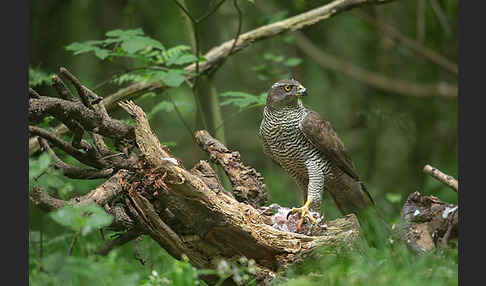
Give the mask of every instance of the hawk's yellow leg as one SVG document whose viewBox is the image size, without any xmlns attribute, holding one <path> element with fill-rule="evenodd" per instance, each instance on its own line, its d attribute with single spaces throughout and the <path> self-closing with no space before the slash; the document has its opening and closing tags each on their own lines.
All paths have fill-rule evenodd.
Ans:
<svg viewBox="0 0 486 286">
<path fill-rule="evenodd" d="M 309 210 L 309 206 L 311 202 L 310 200 L 307 200 L 303 206 L 299 208 L 292 208 L 287 217 L 292 214 L 296 213 L 300 213 L 300 218 L 299 222 L 297 226 L 297 231 L 299 231 L 302 225 L 305 218 L 306 216 L 310 220 L 313 225 L 314 223 L 315 225 L 316 221 L 310 213 Z"/>
</svg>

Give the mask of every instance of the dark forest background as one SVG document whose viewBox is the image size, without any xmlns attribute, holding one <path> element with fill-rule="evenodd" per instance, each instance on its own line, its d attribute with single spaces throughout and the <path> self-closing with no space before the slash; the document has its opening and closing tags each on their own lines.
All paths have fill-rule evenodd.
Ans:
<svg viewBox="0 0 486 286">
<path fill-rule="evenodd" d="M 134 101 L 150 115 L 150 123 L 160 141 L 166 143 L 188 168 L 208 156 L 194 144 L 190 130 L 206 128 L 232 150 L 239 151 L 244 162 L 262 173 L 272 201 L 289 207 L 300 205 L 297 186 L 280 168 L 264 155 L 257 134 L 263 111 L 262 105 L 240 107 L 227 102 L 226 92 L 240 92 L 257 96 L 265 92 L 277 80 L 294 76 L 309 90 L 303 103 L 331 121 L 348 150 L 363 180 L 390 224 L 396 223 L 405 198 L 414 191 L 435 196 L 446 202 L 457 203 L 457 194 L 422 172 L 424 165 L 429 164 L 454 177 L 458 178 L 458 106 L 457 93 L 449 93 L 450 87 L 457 88 L 458 0 L 420 0 L 416 1 L 397 1 L 387 4 L 353 9 L 294 33 L 287 33 L 257 42 L 229 57 L 213 75 L 200 79 L 198 90 L 201 102 L 195 102 L 192 89 L 185 83 L 159 94 L 143 96 Z M 129 59 L 102 60 L 91 53 L 75 54 L 65 48 L 71 43 L 105 39 L 108 31 L 141 28 L 146 35 L 159 41 L 167 48 L 183 45 L 192 46 L 193 35 L 181 10 L 171 0 L 153 1 L 66 1 L 45 0 L 30 2 L 30 57 L 31 81 L 58 72 L 60 66 L 66 67 L 87 86 L 104 98 L 130 83 L 120 84 L 110 81 L 114 76 L 137 67 L 137 63 Z M 57 224 L 47 215 L 30 204 L 30 280 L 32 285 L 81 285 L 162 285 L 175 283 L 178 273 L 195 275 L 187 263 L 175 261 L 148 238 L 127 244 L 106 258 L 87 258 L 87 254 L 100 246 L 99 233 L 95 232 L 79 238 L 74 247 L 72 257 L 64 257 L 72 241 L 73 233 Z M 240 1 L 238 3 L 242 16 L 242 33 L 323 5 L 330 1 L 306 0 L 272 1 Z M 48 168 L 50 158 L 45 154 L 37 153 L 30 156 L 30 187 L 41 186 L 62 197 L 86 193 L 103 180 L 84 181 L 68 179 Z M 213 14 L 197 26 L 201 56 L 213 47 L 233 38 L 238 30 L 239 17 L 232 1 L 228 0 Z M 185 0 L 185 5 L 192 15 L 203 15 L 215 1 Z M 329 219 L 339 216 L 332 202 L 327 197 L 323 209 Z M 33 87 L 42 95 L 51 95 L 55 93 L 46 80 Z M 126 112 L 115 110 L 111 113 L 117 118 L 126 118 Z M 438 87 L 418 95 L 414 89 Z M 382 85 L 370 80 L 374 75 L 385 80 Z M 317 48 L 317 52 L 302 43 L 305 39 Z M 451 278 L 457 282 L 457 264 Z M 142 265 L 136 258 L 142 256 L 146 263 Z M 403 278 L 415 279 L 403 272 Z"/>
</svg>

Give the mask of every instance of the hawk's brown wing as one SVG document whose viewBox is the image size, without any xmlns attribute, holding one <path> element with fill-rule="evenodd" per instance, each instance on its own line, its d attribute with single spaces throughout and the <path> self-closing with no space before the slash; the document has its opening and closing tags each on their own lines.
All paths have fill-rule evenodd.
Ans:
<svg viewBox="0 0 486 286">
<path fill-rule="evenodd" d="M 329 159 L 333 162 L 334 165 L 338 167 L 344 172 L 354 179 L 359 181 L 359 177 L 353 164 L 342 142 L 333 128 L 330 122 L 321 118 L 318 113 L 308 110 L 308 114 L 304 118 L 301 123 L 301 129 L 308 140 L 317 148 Z"/>
</svg>

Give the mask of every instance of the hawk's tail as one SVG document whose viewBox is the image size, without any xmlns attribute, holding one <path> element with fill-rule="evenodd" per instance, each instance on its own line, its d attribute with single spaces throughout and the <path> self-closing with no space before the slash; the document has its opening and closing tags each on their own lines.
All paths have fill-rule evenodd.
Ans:
<svg viewBox="0 0 486 286">
<path fill-rule="evenodd" d="M 372 205 L 375 205 L 375 203 L 371 195 L 365 186 L 363 182 L 359 181 L 358 183 L 359 183 L 361 190 L 369 199 L 370 200 Z"/>
</svg>

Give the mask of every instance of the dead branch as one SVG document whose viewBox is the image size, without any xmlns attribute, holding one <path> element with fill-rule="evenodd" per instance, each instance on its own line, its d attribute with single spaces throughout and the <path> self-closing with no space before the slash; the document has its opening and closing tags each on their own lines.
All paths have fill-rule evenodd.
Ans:
<svg viewBox="0 0 486 286">
<path fill-rule="evenodd" d="M 416 253 L 422 253 L 430 251 L 437 247 L 449 247 L 458 237 L 458 218 L 459 214 L 457 205 L 446 203 L 433 196 L 423 196 L 418 192 L 413 192 L 407 199 L 403 207 L 401 214 L 401 222 L 395 227 L 401 239 Z"/>
<path fill-rule="evenodd" d="M 90 179 L 105 178 L 110 176 L 114 173 L 114 168 L 103 169 L 101 170 L 90 168 L 83 168 L 74 166 L 67 164 L 60 159 L 50 147 L 45 139 L 39 138 L 40 144 L 43 149 L 47 150 L 54 162 L 56 168 L 61 170 L 62 174 L 69 178 L 78 179 Z"/>
<path fill-rule="evenodd" d="M 120 170 L 108 179 L 102 184 L 87 194 L 82 196 L 73 198 L 68 201 L 61 200 L 53 197 L 41 188 L 34 187 L 32 192 L 30 194 L 30 199 L 37 205 L 45 210 L 50 211 L 68 205 L 81 205 L 93 203 L 103 206 L 121 194 L 127 181 L 129 178 L 129 172 L 125 170 Z"/>
<path fill-rule="evenodd" d="M 290 18 L 257 28 L 246 33 L 239 35 L 238 40 L 233 39 L 213 48 L 203 56 L 207 61 L 198 64 L 200 74 L 218 68 L 225 58 L 249 46 L 253 43 L 262 40 L 290 31 L 295 31 L 328 19 L 344 11 L 364 5 L 382 4 L 394 1 L 395 0 L 336 0 L 328 4 Z M 133 99 L 148 92 L 162 92 L 167 88 L 161 81 L 148 83 L 140 83 L 134 84 L 104 98 L 102 102 L 108 111 L 116 107 L 117 102 Z M 39 147 L 35 138 L 29 139 L 29 153 L 33 154 Z M 189 80 L 194 78 L 194 73 L 196 69 L 196 63 L 186 67 L 185 70 L 191 73 L 186 77 Z M 59 127 L 54 130 L 57 135 L 64 134 L 68 128 Z"/>
<path fill-rule="evenodd" d="M 115 119 L 105 120 L 99 113 L 84 106 L 82 103 L 70 101 L 58 98 L 46 97 L 41 97 L 40 99 L 36 98 L 29 99 L 29 120 L 37 122 L 49 115 L 52 115 L 65 123 L 75 120 L 85 129 L 106 136 L 116 139 L 128 139 L 133 138 L 133 128 Z"/>
<path fill-rule="evenodd" d="M 432 96 L 457 97 L 458 91 L 458 87 L 445 82 L 441 82 L 436 84 L 421 84 L 398 79 L 390 78 L 378 73 L 364 69 L 354 64 L 345 61 L 323 51 L 317 47 L 306 37 L 302 33 L 298 32 L 293 34 L 296 45 L 306 54 L 313 59 L 324 68 L 340 72 L 359 81 L 376 88 L 389 92 L 412 96 Z"/>
<path fill-rule="evenodd" d="M 427 164 L 426 166 L 425 164 L 423 171 L 427 174 L 433 177 L 445 185 L 449 187 L 455 191 L 456 192 L 458 192 L 458 181 L 456 180 L 451 176 L 447 175 L 443 173 L 439 170 Z"/>
<path fill-rule="evenodd" d="M 211 160 L 222 166 L 232 185 L 235 198 L 239 201 L 251 205 L 256 208 L 262 207 L 268 200 L 268 195 L 265 189 L 262 176 L 253 168 L 247 166 L 242 163 L 239 152 L 233 152 L 229 150 L 225 146 L 215 139 L 205 130 L 195 132 L 195 137 L 196 141 L 203 150 L 209 153 Z"/>
</svg>

